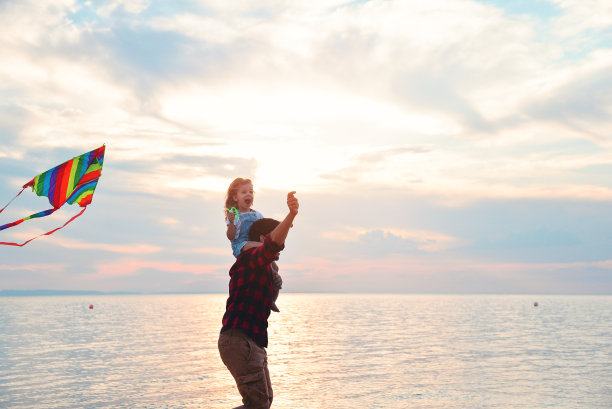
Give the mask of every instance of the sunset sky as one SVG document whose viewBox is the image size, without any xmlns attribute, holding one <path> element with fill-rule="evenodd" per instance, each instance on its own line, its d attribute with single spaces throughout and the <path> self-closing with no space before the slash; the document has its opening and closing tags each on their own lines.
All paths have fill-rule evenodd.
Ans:
<svg viewBox="0 0 612 409">
<path fill-rule="evenodd" d="M 21 248 L 0 246 L 0 288 L 156 292 L 225 292 L 233 256 L 225 232 L 223 207 L 227 186 L 236 177 L 252 178 L 256 192 L 254 207 L 268 217 L 282 218 L 286 213 L 285 193 L 295 190 L 302 206 L 279 262 L 285 291 L 464 293 L 612 293 L 612 4 L 606 0 L 428 1 L 388 0 L 355 1 L 321 0 L 166 0 L 52 1 L 0 1 L 0 206 L 9 202 L 32 177 L 70 158 L 106 144 L 105 166 L 91 205 L 82 217 L 52 236 L 44 236 Z M 0 241 L 21 241 L 61 225 L 81 209 L 68 205 L 52 215 L 0 232 Z M 27 190 L 0 215 L 0 225 L 48 208 L 48 201 Z"/>
</svg>

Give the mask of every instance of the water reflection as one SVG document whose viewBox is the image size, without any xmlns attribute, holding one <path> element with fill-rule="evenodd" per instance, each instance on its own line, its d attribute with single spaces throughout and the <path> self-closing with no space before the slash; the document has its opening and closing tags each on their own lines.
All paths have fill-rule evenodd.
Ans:
<svg viewBox="0 0 612 409">
<path fill-rule="evenodd" d="M 552 406 L 563 407 L 609 407 L 612 395 L 607 384 L 612 375 L 612 335 L 609 323 L 612 316 L 612 297 L 538 297 L 540 306 L 534 309 L 532 297 L 504 296 L 452 296 L 281 294 L 278 303 L 282 313 L 270 315 L 269 367 L 275 392 L 274 407 L 283 408 L 515 408 Z M 0 298 L 0 408 L 231 408 L 241 403 L 233 381 L 218 356 L 217 339 L 227 295 L 40 297 Z"/>
</svg>

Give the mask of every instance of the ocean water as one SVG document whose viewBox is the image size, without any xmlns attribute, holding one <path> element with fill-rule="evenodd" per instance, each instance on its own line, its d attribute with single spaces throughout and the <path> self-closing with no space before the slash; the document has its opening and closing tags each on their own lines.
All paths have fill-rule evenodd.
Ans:
<svg viewBox="0 0 612 409">
<path fill-rule="evenodd" d="M 373 408 L 612 408 L 612 296 L 387 295 L 280 294 L 278 302 L 281 313 L 272 313 L 270 323 L 269 365 L 275 394 L 273 408 L 295 409 L 300 408 L 350 409 Z M 106 295 L 100 296 L 0 297 L 0 408 L 192 408 L 229 409 L 241 404 L 234 382 L 218 356 L 217 341 L 226 295 Z"/>
</svg>

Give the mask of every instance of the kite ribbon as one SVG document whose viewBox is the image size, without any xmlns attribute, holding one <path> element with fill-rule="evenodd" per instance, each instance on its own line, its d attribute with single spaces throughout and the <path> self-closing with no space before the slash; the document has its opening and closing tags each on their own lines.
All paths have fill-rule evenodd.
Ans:
<svg viewBox="0 0 612 409">
<path fill-rule="evenodd" d="M 31 241 L 41 236 L 46 235 L 50 235 L 56 231 L 61 229 L 67 225 L 75 219 L 83 214 L 87 207 L 84 207 L 81 211 L 66 222 L 63 225 L 48 232 L 40 234 L 32 238 L 21 244 L 17 243 L 7 242 L 0 242 L 0 245 L 4 245 L 17 246 L 21 247 L 25 245 Z M 58 209 L 50 209 L 30 216 L 29 218 L 38 217 L 42 217 L 48 215 L 52 213 Z M 46 212 L 50 212 L 46 214 L 41 214 Z M 17 224 L 21 223 L 22 220 L 17 223 Z"/>
</svg>

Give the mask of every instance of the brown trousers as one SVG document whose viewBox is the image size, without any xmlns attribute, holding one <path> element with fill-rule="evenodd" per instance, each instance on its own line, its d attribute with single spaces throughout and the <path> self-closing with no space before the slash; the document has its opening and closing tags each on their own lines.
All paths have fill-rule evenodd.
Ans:
<svg viewBox="0 0 612 409">
<path fill-rule="evenodd" d="M 245 409 L 269 409 L 272 403 L 273 395 L 267 363 L 267 353 L 265 349 L 259 346 L 248 336 L 243 331 L 236 329 L 230 329 L 220 334 L 218 344 L 220 355 L 223 362 L 229 370 L 236 382 L 239 391 L 243 399 L 242 400 Z"/>
</svg>

